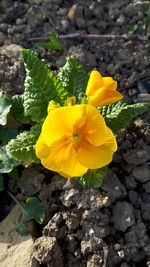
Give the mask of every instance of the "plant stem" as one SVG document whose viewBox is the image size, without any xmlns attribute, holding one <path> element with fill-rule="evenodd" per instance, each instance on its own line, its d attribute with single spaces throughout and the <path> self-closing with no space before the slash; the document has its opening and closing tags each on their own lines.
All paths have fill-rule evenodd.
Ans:
<svg viewBox="0 0 150 267">
<path fill-rule="evenodd" d="M 23 207 L 20 203 L 16 198 L 10 191 L 6 190 L 7 194 L 15 201 L 18 206 L 19 204 L 19 206 L 22 210 L 24 213 L 24 208 Z"/>
</svg>

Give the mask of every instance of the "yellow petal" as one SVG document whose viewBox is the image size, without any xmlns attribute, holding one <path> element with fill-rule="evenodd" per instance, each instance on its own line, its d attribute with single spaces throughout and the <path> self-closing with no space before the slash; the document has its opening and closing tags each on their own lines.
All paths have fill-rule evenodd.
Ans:
<svg viewBox="0 0 150 267">
<path fill-rule="evenodd" d="M 96 108 L 90 105 L 86 105 L 86 120 L 84 124 L 79 133 L 85 138 L 92 144 L 96 146 L 100 146 L 102 144 L 106 141 L 106 133 L 105 135 L 106 129 L 106 125 L 104 119 Z"/>
<path fill-rule="evenodd" d="M 117 82 L 115 81 L 110 77 L 103 77 L 104 87 L 110 90 L 116 90 L 117 86 Z"/>
<path fill-rule="evenodd" d="M 45 143 L 49 146 L 54 142 L 65 136 L 71 136 L 75 129 L 81 128 L 85 120 L 85 105 L 74 105 L 76 106 L 71 106 L 63 107 L 56 109 L 49 113 L 45 120 L 43 124 L 42 131 L 42 136 L 45 141 Z"/>
<path fill-rule="evenodd" d="M 63 138 L 53 144 L 52 146 L 48 146 L 43 142 L 42 138 L 37 142 L 36 147 L 36 154 L 41 160 L 42 165 L 46 168 L 57 172 L 64 176 L 64 177 L 69 178 L 83 175 L 87 170 L 87 168 L 81 165 L 77 159 L 76 151 L 73 148 L 72 144 L 69 139 L 63 139 Z"/>
<path fill-rule="evenodd" d="M 97 89 L 98 89 L 104 86 L 103 79 L 101 75 L 98 71 L 92 71 L 90 75 L 90 76 L 87 86 L 86 91 L 86 95 L 89 96 L 93 95 Z"/>
<path fill-rule="evenodd" d="M 116 102 L 122 99 L 123 98 L 122 94 L 117 91 L 113 90 L 110 90 L 103 87 L 103 88 L 100 89 L 96 91 L 96 92 L 93 96 L 89 96 L 88 99 L 88 104 L 92 105 L 96 107 L 105 106 Z"/>
<path fill-rule="evenodd" d="M 104 145 L 107 146 L 114 152 L 117 150 L 117 144 L 116 139 L 113 133 L 110 128 L 106 127 L 106 135 L 107 139 Z"/>
<path fill-rule="evenodd" d="M 107 137 L 107 141 L 102 145 L 98 147 L 92 145 L 87 141 L 84 140 L 77 153 L 79 162 L 84 166 L 88 167 L 89 169 L 93 169 L 100 168 L 109 164 L 112 160 L 113 155 L 117 148 L 117 145 L 116 140 L 113 134 L 109 128 L 107 126 L 106 135 Z"/>
</svg>

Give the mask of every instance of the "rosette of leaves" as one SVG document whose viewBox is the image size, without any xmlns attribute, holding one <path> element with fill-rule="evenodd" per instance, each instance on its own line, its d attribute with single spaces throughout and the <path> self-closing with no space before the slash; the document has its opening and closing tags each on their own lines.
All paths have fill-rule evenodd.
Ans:
<svg viewBox="0 0 150 267">
<path fill-rule="evenodd" d="M 22 50 L 26 72 L 25 89 L 23 96 L 15 96 L 13 99 L 13 113 L 17 120 L 25 120 L 24 123 L 29 123 L 33 125 L 29 131 L 26 131 L 18 135 L 7 144 L 7 149 L 14 159 L 26 162 L 39 162 L 35 154 L 35 145 L 40 134 L 42 124 L 47 115 L 47 108 L 50 101 L 53 100 L 61 105 L 64 105 L 67 97 L 73 96 L 77 96 L 77 104 L 80 99 L 79 95 L 84 95 L 86 88 L 88 79 L 88 75 L 78 62 L 74 56 L 67 57 L 66 61 L 57 76 L 51 68 L 38 58 L 37 54 L 27 50 Z M 131 120 L 145 111 L 148 107 L 147 103 L 140 103 L 129 105 L 122 101 L 103 107 L 98 109 L 105 119 L 107 125 L 113 132 L 115 134 L 121 129 L 127 127 Z M 90 171 L 82 177 L 77 178 L 80 184 L 90 187 L 99 187 L 102 182 L 102 178 L 106 172 L 106 168 L 94 171 Z M 17 103 L 20 110 L 21 118 L 19 118 L 17 112 L 15 114 L 15 103 Z"/>
</svg>

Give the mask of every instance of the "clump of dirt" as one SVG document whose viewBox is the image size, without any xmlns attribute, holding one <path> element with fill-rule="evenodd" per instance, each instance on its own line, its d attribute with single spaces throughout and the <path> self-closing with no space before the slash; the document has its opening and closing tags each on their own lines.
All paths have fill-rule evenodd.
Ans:
<svg viewBox="0 0 150 267">
<path fill-rule="evenodd" d="M 109 168 L 109 172 L 104 179 L 102 187 L 98 189 L 91 189 L 83 188 L 73 179 L 67 180 L 52 172 L 44 170 L 42 166 L 29 166 L 22 169 L 21 178 L 18 182 L 10 181 L 9 188 L 21 202 L 29 196 L 37 196 L 44 205 L 46 213 L 45 225 L 39 233 L 33 249 L 33 256 L 38 262 L 50 267 L 58 266 L 99 267 L 120 267 L 150 266 L 150 238 L 149 234 L 150 208 L 150 121 L 149 109 L 145 114 L 134 120 L 127 129 L 120 132 L 117 137 L 118 141 L 118 150 Z M 10 96 L 22 93 L 25 74 L 20 52 L 23 47 L 36 51 L 57 71 L 57 62 L 71 54 L 75 55 L 84 66 L 87 71 L 97 69 L 105 76 L 112 76 L 118 83 L 118 87 L 128 103 L 134 103 L 142 101 L 150 101 L 150 91 L 149 87 L 150 81 L 150 43 L 146 41 L 136 41 L 95 39 L 78 39 L 62 41 L 64 50 L 59 52 L 45 50 L 37 46 L 34 38 L 48 37 L 49 31 L 57 32 L 59 35 L 78 32 L 92 34 L 127 34 L 133 25 L 137 25 L 137 34 L 143 35 L 144 29 L 144 20 L 148 7 L 148 1 L 123 0 L 109 1 L 100 0 L 90 1 L 36 0 L 17 1 L 1 0 L 0 33 L 0 72 L 1 90 Z"/>
</svg>

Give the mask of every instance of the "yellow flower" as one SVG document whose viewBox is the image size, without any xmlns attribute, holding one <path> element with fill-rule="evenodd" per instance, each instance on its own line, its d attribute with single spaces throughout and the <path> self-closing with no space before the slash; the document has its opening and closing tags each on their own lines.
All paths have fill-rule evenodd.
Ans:
<svg viewBox="0 0 150 267">
<path fill-rule="evenodd" d="M 86 90 L 86 94 L 88 97 L 88 104 L 98 107 L 108 105 L 118 101 L 122 99 L 124 97 L 117 91 L 116 90 L 117 86 L 117 82 L 115 81 L 110 77 L 102 77 L 100 73 L 97 71 L 92 71 L 90 75 L 90 76 Z"/>
<path fill-rule="evenodd" d="M 78 105 L 61 107 L 50 112 L 44 121 L 42 129 L 41 134 L 36 144 L 36 153 L 37 157 L 41 159 L 41 163 L 48 169 L 55 171 L 67 178 L 75 177 L 76 176 L 80 176 L 86 173 L 88 169 L 95 169 L 100 168 L 106 165 L 112 161 L 112 157 L 117 148 L 116 140 L 112 132 L 106 125 L 104 119 L 97 109 L 90 105 L 82 104 L 84 105 Z"/>
</svg>

